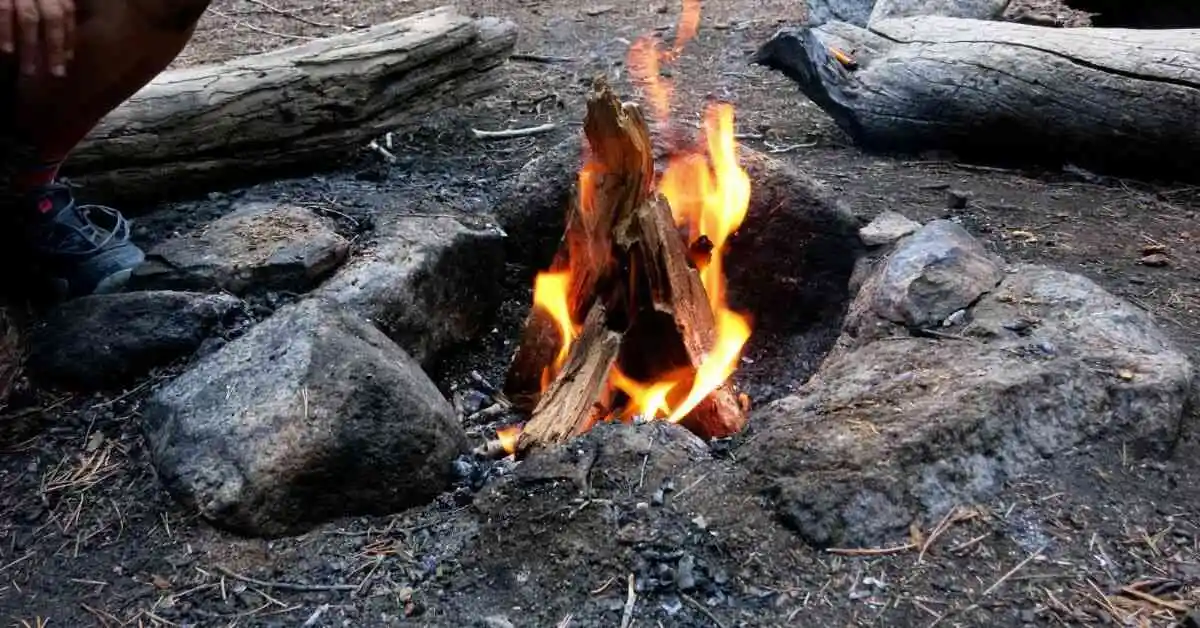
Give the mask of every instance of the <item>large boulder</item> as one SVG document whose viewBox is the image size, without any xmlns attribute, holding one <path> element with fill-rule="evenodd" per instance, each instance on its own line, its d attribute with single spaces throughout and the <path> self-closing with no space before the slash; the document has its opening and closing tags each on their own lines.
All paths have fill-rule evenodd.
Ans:
<svg viewBox="0 0 1200 628">
<path fill-rule="evenodd" d="M 886 293 L 903 297 L 887 304 L 910 302 L 890 312 L 918 312 L 926 324 L 959 307 L 967 309 L 934 330 L 909 330 L 909 315 L 891 318 L 891 332 L 843 337 L 816 374 L 795 393 L 752 414 L 753 436 L 738 457 L 750 462 L 775 499 L 781 519 L 813 544 L 876 544 L 902 534 L 914 520 L 939 518 L 952 508 L 990 498 L 1009 479 L 1026 472 L 1045 459 L 1107 435 L 1117 435 L 1139 453 L 1167 452 L 1185 427 L 1186 408 L 1192 400 L 1194 371 L 1187 357 L 1168 341 L 1150 316 L 1081 276 L 1037 266 L 1017 266 L 991 286 L 992 269 L 960 232 L 945 225 L 931 225 L 900 243 L 866 282 L 851 310 L 862 312 Z M 921 251 L 957 251 L 951 270 L 973 276 L 967 291 L 966 276 L 941 276 L 940 285 L 963 288 L 913 291 L 912 272 L 894 272 L 914 259 L 934 259 Z"/>
<path fill-rule="evenodd" d="M 328 221 L 301 207 L 259 202 L 246 204 L 223 217 L 190 233 L 170 239 L 150 249 L 145 262 L 134 271 L 130 281 L 130 289 L 221 290 L 240 295 L 273 291 L 301 293 L 311 289 L 346 260 L 350 244 L 334 231 Z"/>
<path fill-rule="evenodd" d="M 395 511 L 429 501 L 448 487 L 452 479 L 452 460 L 467 449 L 466 437 L 449 404 L 415 361 L 374 327 L 355 316 L 317 299 L 279 309 L 273 316 L 209 356 L 155 394 L 144 412 L 144 432 L 158 475 L 173 496 L 217 526 L 245 534 L 268 537 L 302 532 L 321 522 L 343 516 Z"/>
<path fill-rule="evenodd" d="M 31 332 L 28 365 L 30 374 L 44 382 L 75 388 L 90 389 L 110 387 L 128 383 L 155 367 L 164 365 L 193 353 L 204 341 L 227 325 L 232 325 L 243 311 L 241 300 L 228 295 L 170 291 L 147 291 L 88 296 L 69 301 L 55 308 Z"/>
<path fill-rule="evenodd" d="M 422 364 L 430 365 L 441 351 L 476 336 L 491 319 L 500 301 L 500 287 L 504 271 L 504 231 L 482 220 L 476 223 L 445 215 L 408 215 L 396 212 L 377 217 L 373 243 L 316 291 L 317 295 L 371 322 Z"/>
</svg>

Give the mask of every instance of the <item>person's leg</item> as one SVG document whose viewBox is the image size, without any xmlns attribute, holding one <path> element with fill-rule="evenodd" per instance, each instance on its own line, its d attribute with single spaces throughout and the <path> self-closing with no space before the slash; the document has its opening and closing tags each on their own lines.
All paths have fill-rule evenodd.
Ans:
<svg viewBox="0 0 1200 628">
<path fill-rule="evenodd" d="M 77 0 L 78 22 L 75 53 L 64 77 L 55 77 L 45 72 L 16 78 L 15 97 L 10 115 L 26 160 L 13 172 L 12 189 L 23 200 L 17 204 L 30 227 L 26 236 L 45 270 L 74 294 L 108 291 L 118 288 L 144 256 L 128 239 L 127 222 L 112 209 L 76 206 L 68 188 L 54 183 L 59 166 L 77 144 L 106 115 L 165 69 L 184 47 L 210 0 Z"/>
</svg>

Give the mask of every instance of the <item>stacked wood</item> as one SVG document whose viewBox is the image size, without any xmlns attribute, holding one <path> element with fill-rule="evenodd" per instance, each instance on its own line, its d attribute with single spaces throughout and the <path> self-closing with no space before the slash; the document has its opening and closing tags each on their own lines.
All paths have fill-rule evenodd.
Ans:
<svg viewBox="0 0 1200 628">
<path fill-rule="evenodd" d="M 931 149 L 948 149 L 966 157 L 1030 164 L 1073 165 L 1094 170 L 1160 177 L 1199 178 L 1200 144 L 1200 30 L 1144 31 L 1084 28 L 1060 29 L 999 22 L 941 17 L 916 17 L 872 22 L 869 29 L 838 23 L 779 32 L 757 52 L 756 62 L 786 74 L 858 144 L 869 150 L 910 153 Z"/>
<path fill-rule="evenodd" d="M 641 382 L 672 373 L 694 373 L 716 340 L 714 316 L 698 273 L 689 260 L 688 247 L 665 202 L 652 192 L 653 162 L 649 130 L 637 106 L 622 103 L 603 80 L 598 80 L 584 120 L 589 149 L 575 199 L 568 211 L 564 236 L 551 269 L 571 271 L 569 310 L 573 321 L 584 321 L 565 359 L 547 386 L 543 374 L 554 370 L 554 363 L 564 339 L 545 312 L 535 307 L 528 319 L 506 381 L 506 396 L 532 412 L 518 443 L 518 454 L 534 447 L 562 442 L 591 428 L 595 422 L 616 416 L 622 399 L 613 384 L 614 369 Z M 721 385 L 683 419 L 683 424 L 703 438 L 725 436 L 740 430 L 746 418 L 730 386 Z"/>
<path fill-rule="evenodd" d="M 501 76 L 494 70 L 504 62 L 516 42 L 516 26 L 506 20 L 469 18 L 446 6 L 358 31 L 223 63 L 164 72 L 101 122 L 73 153 L 63 169 L 66 176 L 89 187 L 89 196 L 112 200 L 153 200 L 209 191 L 308 169 L 332 169 L 344 166 L 344 159 L 386 133 L 413 128 L 429 114 L 469 103 L 499 86 Z"/>
</svg>

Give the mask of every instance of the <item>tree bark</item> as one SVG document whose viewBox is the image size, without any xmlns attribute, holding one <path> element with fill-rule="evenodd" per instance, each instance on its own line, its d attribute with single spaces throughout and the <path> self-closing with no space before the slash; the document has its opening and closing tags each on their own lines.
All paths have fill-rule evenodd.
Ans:
<svg viewBox="0 0 1200 628">
<path fill-rule="evenodd" d="M 517 443 L 517 452 L 523 452 L 534 446 L 564 442 L 587 431 L 597 422 L 608 418 L 611 410 L 608 398 L 611 392 L 608 386 L 611 371 L 622 347 L 622 334 L 607 327 L 607 312 L 602 304 L 595 302 L 588 315 L 563 367 L 539 400 L 530 420 L 524 427 Z"/>
<path fill-rule="evenodd" d="M 949 149 L 963 156 L 1044 165 L 1070 164 L 1098 171 L 1196 180 L 1200 173 L 1200 59 L 1200 30 L 1144 31 L 1081 28 L 1057 29 L 1008 23 L 937 17 L 917 17 L 874 22 L 869 30 L 841 23 L 779 32 L 757 52 L 756 62 L 786 74 L 858 144 L 868 150 L 911 153 L 931 149 Z M 852 62 L 838 61 L 833 48 L 849 54 Z"/>
<path fill-rule="evenodd" d="M 498 87 L 500 76 L 493 70 L 505 60 L 516 42 L 516 26 L 496 19 L 470 19 L 445 6 L 364 30 L 219 64 L 166 71 L 103 120 L 73 153 L 63 169 L 66 176 L 87 186 L 90 198 L 148 201 L 207 192 L 303 169 L 331 169 L 384 133 L 414 126 L 427 114 L 469 102 Z"/>
</svg>

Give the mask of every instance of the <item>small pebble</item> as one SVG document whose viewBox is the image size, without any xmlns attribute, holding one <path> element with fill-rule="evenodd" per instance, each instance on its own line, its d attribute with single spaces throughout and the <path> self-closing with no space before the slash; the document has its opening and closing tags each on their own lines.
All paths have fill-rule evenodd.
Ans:
<svg viewBox="0 0 1200 628">
<path fill-rule="evenodd" d="M 1170 260 L 1168 256 L 1162 253 L 1153 253 L 1140 258 L 1139 263 L 1145 266 L 1152 267 L 1166 267 L 1170 265 Z"/>
<path fill-rule="evenodd" d="M 943 327 L 949 327 L 961 324 L 966 319 L 966 310 L 961 309 L 948 316 L 943 323 Z"/>
<path fill-rule="evenodd" d="M 947 190 L 946 201 L 947 208 L 952 209 L 965 209 L 970 199 L 970 195 L 966 192 L 954 189 Z"/>
<path fill-rule="evenodd" d="M 678 588 L 682 591 L 690 591 L 696 587 L 696 581 L 694 572 L 695 566 L 695 558 L 690 554 L 685 554 L 679 561 L 676 577 Z"/>
</svg>

